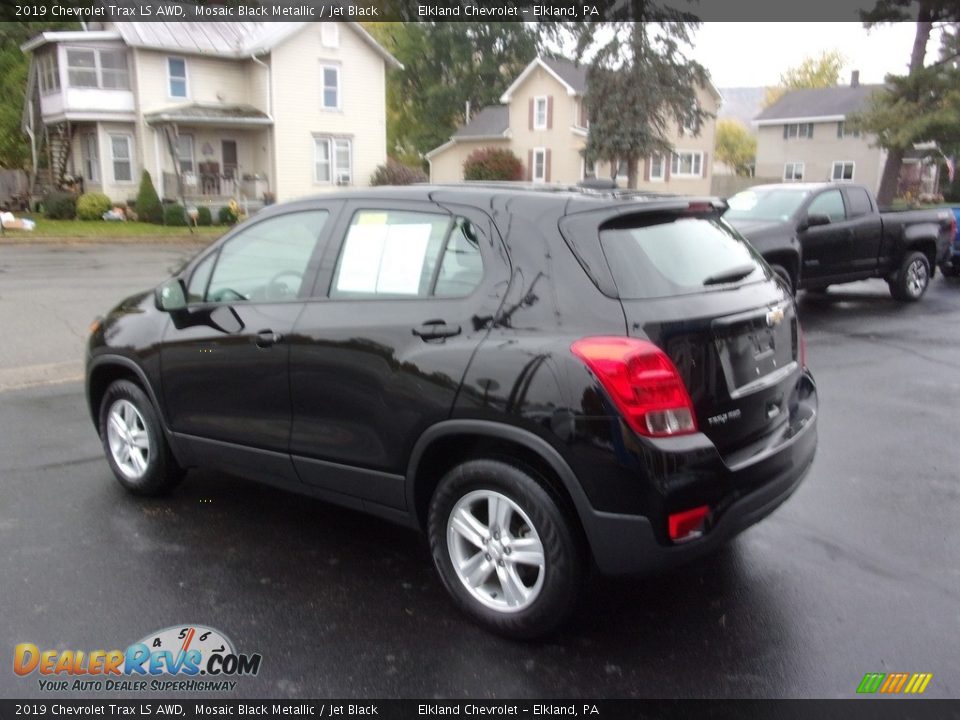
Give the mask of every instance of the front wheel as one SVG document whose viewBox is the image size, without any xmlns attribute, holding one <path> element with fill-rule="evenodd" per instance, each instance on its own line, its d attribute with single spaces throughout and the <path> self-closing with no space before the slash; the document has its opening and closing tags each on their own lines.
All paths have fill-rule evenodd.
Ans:
<svg viewBox="0 0 960 720">
<path fill-rule="evenodd" d="M 891 294 L 897 300 L 912 302 L 920 299 L 927 290 L 931 278 L 930 263 L 926 255 L 920 252 L 913 252 L 907 254 L 895 276 L 888 283 Z"/>
<path fill-rule="evenodd" d="M 110 385 L 104 395 L 100 408 L 99 427 L 103 448 L 109 464 L 118 481 L 130 492 L 140 495 L 159 495 L 171 490 L 182 478 L 184 471 L 179 466 L 170 451 L 163 433 L 158 415 L 148 397 L 136 384 L 126 380 L 118 380 Z"/>
<path fill-rule="evenodd" d="M 530 639 L 551 633 L 570 615 L 579 600 L 585 563 L 574 524 L 550 493 L 527 472 L 502 460 L 471 460 L 452 469 L 442 478 L 430 503 L 428 533 L 434 563 L 446 588 L 462 611 L 494 632 L 514 639 Z"/>
</svg>

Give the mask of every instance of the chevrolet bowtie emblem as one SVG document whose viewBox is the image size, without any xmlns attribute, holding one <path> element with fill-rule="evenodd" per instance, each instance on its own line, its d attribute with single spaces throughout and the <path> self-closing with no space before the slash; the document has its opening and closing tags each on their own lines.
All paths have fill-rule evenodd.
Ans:
<svg viewBox="0 0 960 720">
<path fill-rule="evenodd" d="M 766 324 L 770 327 L 774 327 L 780 324 L 784 318 L 784 309 L 779 307 L 778 308 L 774 308 L 767 312 L 766 317 Z"/>
</svg>

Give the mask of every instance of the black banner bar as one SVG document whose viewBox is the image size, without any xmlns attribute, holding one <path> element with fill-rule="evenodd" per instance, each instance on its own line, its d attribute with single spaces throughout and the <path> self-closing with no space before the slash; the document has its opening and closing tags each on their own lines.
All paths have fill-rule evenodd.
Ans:
<svg viewBox="0 0 960 720">
<path fill-rule="evenodd" d="M 519 700 L 243 700 L 181 699 L 159 700 L 0 700 L 0 720 L 31 718 L 141 718 L 150 717 L 186 719 L 220 717 L 344 719 L 419 720 L 443 718 L 475 718 L 495 720 L 579 718 L 583 720 L 734 720 L 903 720 L 960 720 L 960 700 L 891 699 L 809 700 L 562 700 L 541 701 Z"/>
<path fill-rule="evenodd" d="M 627 21 L 657 17 L 715 22 L 732 21 L 837 21 L 861 22 L 863 13 L 876 7 L 876 0 L 809 0 L 799 3 L 789 0 L 726 0 L 719 2 L 688 0 L 499 0 L 35 0 L 5 0 L 0 7 L 0 19 L 10 21 L 78 21 L 195 22 L 210 21 L 233 22 L 343 21 L 476 22 L 592 22 Z M 912 19 L 916 12 L 907 8 L 907 15 Z"/>
</svg>

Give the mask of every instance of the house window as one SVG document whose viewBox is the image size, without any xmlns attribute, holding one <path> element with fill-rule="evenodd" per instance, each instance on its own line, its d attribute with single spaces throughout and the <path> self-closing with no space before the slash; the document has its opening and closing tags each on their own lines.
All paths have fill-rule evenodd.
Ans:
<svg viewBox="0 0 960 720">
<path fill-rule="evenodd" d="M 616 178 L 628 178 L 629 168 L 628 162 L 626 159 L 617 161 L 617 169 Z"/>
<path fill-rule="evenodd" d="M 854 178 L 855 163 L 852 161 L 834 161 L 832 167 L 832 178 L 834 181 L 845 182 L 851 182 Z"/>
<path fill-rule="evenodd" d="M 784 139 L 793 138 L 812 138 L 814 133 L 813 123 L 794 123 L 784 125 L 783 135 Z"/>
<path fill-rule="evenodd" d="M 321 25 L 321 46 L 329 48 L 335 48 L 339 47 L 339 32 L 338 25 L 333 22 L 323 22 Z"/>
<path fill-rule="evenodd" d="M 51 53 L 47 53 L 38 57 L 38 67 L 37 71 L 41 93 L 46 94 L 56 91 L 60 89 L 60 82 L 58 66 L 55 54 Z"/>
<path fill-rule="evenodd" d="M 685 116 L 681 126 L 681 135 L 695 136 L 699 134 L 700 128 L 700 120 L 698 115 L 699 109 L 699 104 L 695 101 L 689 112 Z"/>
<path fill-rule="evenodd" d="M 315 137 L 315 174 L 314 179 L 316 183 L 346 185 L 352 183 L 352 141 L 347 138 Z"/>
<path fill-rule="evenodd" d="M 106 89 L 130 89 L 126 52 L 119 50 L 100 50 L 99 54 L 101 81 L 101 86 Z"/>
<path fill-rule="evenodd" d="M 127 135 L 120 135 L 110 134 L 111 148 L 111 157 L 113 169 L 113 177 L 115 182 L 132 182 L 133 178 L 132 159 L 132 138 Z"/>
<path fill-rule="evenodd" d="M 99 183 L 99 164 L 97 138 L 96 133 L 87 133 L 81 136 L 81 152 L 84 178 L 91 183 Z"/>
<path fill-rule="evenodd" d="M 671 172 L 672 176 L 683 178 L 684 177 L 702 177 L 703 157 L 703 153 L 698 151 L 680 151 L 673 154 L 671 164 Z"/>
<path fill-rule="evenodd" d="M 167 59 L 168 81 L 168 88 L 169 96 L 173 98 L 187 98 L 188 94 L 186 61 L 182 58 L 177 58 L 171 57 Z"/>
<path fill-rule="evenodd" d="M 839 121 L 837 129 L 837 137 L 841 139 L 849 137 L 860 138 L 860 131 L 857 129 L 846 129 L 844 121 Z"/>
<path fill-rule="evenodd" d="M 652 181 L 664 181 L 665 177 L 665 164 L 663 155 L 657 154 L 649 157 L 650 168 L 649 179 Z"/>
<path fill-rule="evenodd" d="M 783 179 L 786 181 L 802 181 L 804 174 L 804 163 L 800 162 L 785 163 Z"/>
<path fill-rule="evenodd" d="M 78 88 L 122 89 L 127 91 L 130 87 L 126 52 L 122 50 L 70 48 L 66 51 L 69 87 Z"/>
<path fill-rule="evenodd" d="M 91 49 L 67 49 L 68 82 L 71 87 L 80 88 L 98 88 L 96 64 L 96 51 Z"/>
<path fill-rule="evenodd" d="M 542 148 L 535 148 L 533 151 L 533 156 L 532 179 L 535 182 L 546 182 L 546 149 Z"/>
<path fill-rule="evenodd" d="M 179 162 L 180 173 L 192 173 L 195 171 L 194 140 L 192 135 L 179 135 L 177 147 Z"/>
<path fill-rule="evenodd" d="M 340 109 L 340 67 L 335 65 L 322 65 L 322 72 L 323 85 L 322 92 L 322 107 L 325 109 Z"/>
<path fill-rule="evenodd" d="M 547 129 L 548 103 L 547 96 L 541 96 L 534 99 L 534 129 Z"/>
</svg>

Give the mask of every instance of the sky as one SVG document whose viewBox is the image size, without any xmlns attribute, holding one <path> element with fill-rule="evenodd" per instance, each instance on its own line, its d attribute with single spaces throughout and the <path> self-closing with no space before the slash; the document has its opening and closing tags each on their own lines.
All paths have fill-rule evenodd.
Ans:
<svg viewBox="0 0 960 720">
<path fill-rule="evenodd" d="M 772 86 L 777 84 L 781 73 L 801 63 L 805 57 L 836 49 L 844 54 L 847 62 L 842 73 L 843 80 L 848 82 L 851 70 L 859 70 L 861 83 L 881 83 L 886 73 L 905 74 L 915 32 L 915 23 L 899 23 L 876 27 L 868 31 L 859 23 L 703 23 L 695 35 L 695 43 L 691 55 L 708 69 L 716 87 Z M 928 46 L 928 59 L 936 56 L 939 44 L 932 39 Z"/>
</svg>

